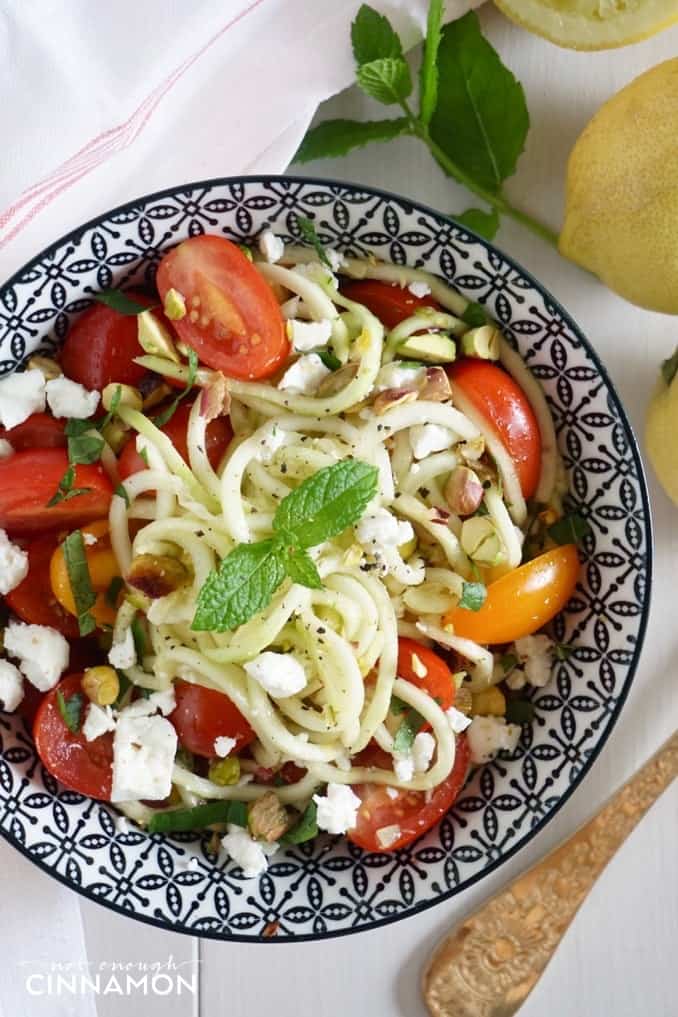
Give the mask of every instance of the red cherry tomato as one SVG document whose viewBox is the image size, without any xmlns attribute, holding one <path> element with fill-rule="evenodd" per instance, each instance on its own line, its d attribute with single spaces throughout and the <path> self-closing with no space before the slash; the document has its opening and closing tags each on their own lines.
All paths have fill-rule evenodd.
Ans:
<svg viewBox="0 0 678 1017">
<path fill-rule="evenodd" d="M 5 600 L 12 611 L 26 622 L 55 628 L 70 639 L 76 639 L 79 634 L 77 619 L 63 608 L 54 595 L 50 582 L 50 561 L 58 543 L 56 534 L 35 537 L 26 544 L 29 560 L 29 571 L 27 576 L 16 588 L 6 595 Z"/>
<path fill-rule="evenodd" d="M 369 851 L 394 851 L 412 842 L 434 826 L 452 806 L 464 784 L 468 772 L 470 753 L 466 736 L 462 734 L 456 737 L 456 750 L 454 766 L 447 778 L 431 792 L 428 802 L 425 792 L 400 790 L 396 799 L 389 796 L 384 785 L 366 783 L 353 787 L 353 791 L 362 801 L 358 811 L 357 824 L 347 835 L 352 842 Z M 378 830 L 393 825 L 400 826 L 401 833 L 397 840 L 386 849 L 380 845 L 377 834 Z"/>
<path fill-rule="evenodd" d="M 348 298 L 367 307 L 387 328 L 391 329 L 423 307 L 429 307 L 440 310 L 440 304 L 430 295 L 418 298 L 408 290 L 397 285 L 373 280 L 366 280 L 342 284 L 342 292 Z"/>
<path fill-rule="evenodd" d="M 113 734 L 108 732 L 91 741 L 87 741 L 82 732 L 74 733 L 69 730 L 59 711 L 57 696 L 60 691 L 66 701 L 81 690 L 81 674 L 75 673 L 61 680 L 56 687 L 46 694 L 36 714 L 33 731 L 36 747 L 42 762 L 48 771 L 67 788 L 93 798 L 110 801 L 112 782 Z M 83 714 L 86 700 L 83 696 Z"/>
<path fill-rule="evenodd" d="M 214 743 L 216 738 L 223 736 L 236 739 L 235 749 L 239 750 L 255 739 L 255 733 L 232 701 L 223 693 L 194 684 L 178 680 L 174 686 L 177 706 L 169 718 L 176 730 L 180 743 L 188 750 L 197 755 L 207 757 L 215 757 Z"/>
<path fill-rule="evenodd" d="M 209 461 L 214 468 L 218 465 L 233 436 L 228 417 L 217 417 L 209 423 L 206 430 L 206 453 Z M 187 433 L 188 420 L 191 410 L 191 404 L 181 403 L 170 420 L 161 429 L 171 440 L 175 448 L 188 464 Z M 132 436 L 124 445 L 119 458 L 119 473 L 122 480 L 148 467 L 136 449 L 136 437 Z"/>
<path fill-rule="evenodd" d="M 59 527 L 74 527 L 107 515 L 113 491 L 111 483 L 101 464 L 75 466 L 74 488 L 87 488 L 86 492 L 47 508 L 47 503 L 57 491 L 59 483 L 69 467 L 66 450 L 49 448 L 21 451 L 0 462 L 0 526 L 15 535 L 35 533 Z"/>
<path fill-rule="evenodd" d="M 9 441 L 15 451 L 38 448 L 66 447 L 67 441 L 65 433 L 65 420 L 55 418 L 46 413 L 34 413 L 22 423 L 11 429 L 0 428 L 0 437 Z"/>
<path fill-rule="evenodd" d="M 478 612 L 456 607 L 445 615 L 445 624 L 453 624 L 455 635 L 486 644 L 497 644 L 510 642 L 536 632 L 564 608 L 575 589 L 580 570 L 579 560 L 576 546 L 572 544 L 553 548 L 505 575 L 488 586 L 486 600 Z"/>
<path fill-rule="evenodd" d="M 501 368 L 490 362 L 466 357 L 447 368 L 450 379 L 484 417 L 496 433 L 514 462 L 524 497 L 529 499 L 537 488 L 541 466 L 541 438 L 537 419 L 527 398 L 517 383 Z"/>
<path fill-rule="evenodd" d="M 452 706 L 455 698 L 456 689 L 451 671 L 447 665 L 434 651 L 412 639 L 401 637 L 398 642 L 397 675 L 425 691 L 440 704 L 441 709 L 446 710 Z M 429 730 L 431 725 L 425 724 L 422 730 Z"/>
<path fill-rule="evenodd" d="M 134 363 L 134 358 L 145 354 L 137 339 L 137 319 L 135 315 L 124 315 L 101 303 L 96 303 L 76 320 L 69 330 L 60 355 L 60 363 L 66 376 L 79 382 L 89 389 L 102 389 L 112 381 L 135 385 L 147 374 L 146 369 Z M 141 293 L 129 293 L 133 299 L 144 306 L 150 306 L 154 300 Z"/>
<path fill-rule="evenodd" d="M 203 363 L 231 377 L 253 379 L 268 377 L 281 365 L 288 355 L 290 348 L 278 303 L 270 287 L 239 248 L 223 237 L 208 235 L 188 239 L 169 252 L 160 263 L 157 274 L 157 286 L 163 301 L 168 290 L 175 289 L 185 298 L 188 314 L 172 323 L 181 339 L 195 350 Z"/>
</svg>

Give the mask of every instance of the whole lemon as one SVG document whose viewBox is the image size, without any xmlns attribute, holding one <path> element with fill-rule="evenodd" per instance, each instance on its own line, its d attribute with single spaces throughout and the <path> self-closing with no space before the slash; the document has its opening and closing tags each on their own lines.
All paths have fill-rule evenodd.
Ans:
<svg viewBox="0 0 678 1017">
<path fill-rule="evenodd" d="M 571 154 L 567 170 L 565 219 L 559 246 L 565 256 L 596 274 L 612 289 L 636 305 L 668 313 L 678 313 L 678 59 L 671 59 L 642 74 L 605 103 L 580 135 Z"/>
</svg>

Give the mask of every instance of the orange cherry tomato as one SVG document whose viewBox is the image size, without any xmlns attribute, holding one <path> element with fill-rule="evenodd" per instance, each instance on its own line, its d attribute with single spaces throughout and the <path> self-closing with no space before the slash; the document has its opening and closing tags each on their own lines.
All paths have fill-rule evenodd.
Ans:
<svg viewBox="0 0 678 1017">
<path fill-rule="evenodd" d="M 240 750 L 254 740 L 255 734 L 248 722 L 235 705 L 224 693 L 195 684 L 179 680 L 174 683 L 176 706 L 169 719 L 176 729 L 179 741 L 184 747 L 194 754 L 205 757 L 215 757 L 214 745 L 216 738 L 223 736 L 236 739 L 236 750 Z"/>
<path fill-rule="evenodd" d="M 541 437 L 537 419 L 527 398 L 520 387 L 506 371 L 491 362 L 472 358 L 465 358 L 448 367 L 448 374 L 453 385 L 458 387 L 490 425 L 500 439 L 514 463 L 524 497 L 529 499 L 537 488 L 541 467 Z"/>
<path fill-rule="evenodd" d="M 120 572 L 116 558 L 110 545 L 108 520 L 102 519 L 82 528 L 83 538 L 90 536 L 97 538 L 96 544 L 88 545 L 85 541 L 85 552 L 93 591 L 97 593 L 97 598 L 90 612 L 98 626 L 114 624 L 117 610 L 108 603 L 105 596 L 111 582 Z M 50 581 L 53 593 L 59 603 L 70 615 L 78 616 L 62 547 L 58 545 L 52 555 L 50 565 Z"/>
<path fill-rule="evenodd" d="M 203 363 L 234 378 L 255 379 L 269 377 L 289 355 L 290 346 L 279 306 L 271 288 L 240 249 L 224 237 L 205 235 L 187 239 L 163 257 L 157 270 L 157 286 L 163 301 L 169 289 L 176 289 L 186 300 L 187 314 L 172 324 L 182 340 L 194 349 Z"/>
<path fill-rule="evenodd" d="M 456 737 L 456 751 L 454 765 L 448 777 L 428 794 L 421 791 L 399 790 L 397 797 L 391 798 L 384 785 L 366 783 L 351 788 L 362 801 L 358 810 L 356 826 L 347 833 L 348 839 L 366 850 L 375 852 L 394 851 L 412 842 L 434 826 L 452 806 L 465 782 L 469 766 L 470 752 L 466 736 L 462 734 Z M 396 824 L 400 829 L 400 837 L 386 849 L 379 843 L 378 830 Z M 389 768 L 392 762 L 389 757 Z"/>
<path fill-rule="evenodd" d="M 397 675 L 425 691 L 446 711 L 453 705 L 456 689 L 452 673 L 446 663 L 434 651 L 412 639 L 400 637 L 398 643 Z M 422 730 L 429 730 L 431 725 L 425 724 Z"/>
<path fill-rule="evenodd" d="M 13 535 L 37 533 L 59 528 L 76 527 L 107 514 L 113 492 L 111 482 L 100 463 L 76 466 L 73 488 L 85 489 L 83 494 L 78 494 L 51 507 L 46 505 L 57 491 L 59 484 L 69 467 L 67 452 L 60 448 L 39 448 L 21 451 L 0 462 L 0 526 Z"/>
<path fill-rule="evenodd" d="M 82 674 L 78 673 L 63 678 L 56 687 L 47 693 L 39 706 L 34 723 L 33 731 L 36 747 L 42 762 L 48 771 L 67 788 L 87 796 L 103 800 L 110 800 L 112 785 L 113 734 L 108 732 L 91 741 L 87 741 L 81 731 L 75 734 L 69 730 L 59 710 L 57 697 L 60 692 L 66 701 L 81 690 Z M 87 700 L 83 696 L 83 713 Z"/>
<path fill-rule="evenodd" d="M 342 286 L 342 292 L 349 299 L 365 306 L 388 328 L 393 328 L 425 306 L 440 310 L 440 304 L 430 295 L 418 298 L 407 289 L 395 284 L 391 284 L 374 280 L 365 280 L 348 283 Z"/>
<path fill-rule="evenodd" d="M 564 608 L 575 589 L 580 567 L 576 545 L 571 544 L 557 547 L 547 551 L 489 585 L 485 602 L 477 612 L 457 607 L 445 615 L 444 623 L 453 625 L 455 634 L 483 644 L 497 644 L 510 642 L 536 632 Z"/>
</svg>

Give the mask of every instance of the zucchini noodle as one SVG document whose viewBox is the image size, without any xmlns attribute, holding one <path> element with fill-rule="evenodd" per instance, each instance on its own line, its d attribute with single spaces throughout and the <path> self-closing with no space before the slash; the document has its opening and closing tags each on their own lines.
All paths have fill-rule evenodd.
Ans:
<svg viewBox="0 0 678 1017">
<path fill-rule="evenodd" d="M 426 792 L 446 780 L 455 762 L 455 735 L 442 707 L 423 687 L 397 676 L 398 633 L 452 650 L 466 661 L 466 685 L 475 694 L 495 682 L 494 656 L 486 647 L 456 635 L 444 617 L 462 599 L 465 583 L 495 577 L 521 564 L 526 507 L 514 465 L 499 439 L 456 385 L 451 398 L 410 400 L 379 411 L 373 405 L 380 368 L 397 357 L 399 343 L 415 333 L 441 330 L 452 337 L 464 333 L 467 301 L 438 278 L 426 272 L 359 258 L 345 258 L 339 271 L 352 279 L 373 279 L 397 284 L 426 283 L 444 311 L 419 311 L 386 334 L 383 324 L 366 308 L 343 294 L 334 275 L 318 264 L 316 254 L 307 248 L 287 247 L 281 264 L 254 263 L 290 317 L 331 324 L 329 350 L 344 366 L 336 380 L 337 391 L 295 391 L 272 382 L 218 379 L 231 398 L 230 414 L 234 437 L 216 469 L 207 456 L 207 418 L 200 398 L 191 407 L 187 430 L 187 463 L 151 419 L 123 404 L 117 411 L 146 454 L 148 468 L 125 479 L 110 508 L 110 540 L 123 575 L 139 555 L 171 555 L 181 560 L 188 577 L 183 587 L 145 604 L 130 591 L 118 610 L 112 638 L 120 643 L 139 617 L 149 632 L 149 650 L 125 673 L 135 686 L 161 691 L 178 679 L 226 694 L 254 731 L 250 757 L 242 760 L 243 781 L 223 787 L 177 760 L 172 779 L 182 802 L 189 806 L 212 800 L 253 801 L 271 789 L 259 772 L 291 761 L 307 772 L 295 782 L 275 789 L 281 802 L 303 808 L 319 785 L 371 783 Z M 378 470 L 377 492 L 362 518 L 387 521 L 411 537 L 397 544 L 364 537 L 360 524 L 309 550 L 322 581 L 321 589 L 308 588 L 286 580 L 263 609 L 231 632 L 195 632 L 191 627 L 200 591 L 209 576 L 237 545 L 269 537 L 278 505 L 293 489 L 321 469 L 346 458 L 360 459 Z M 447 478 L 459 466 L 477 467 L 482 456 L 484 507 L 505 552 L 495 569 L 471 560 L 462 547 L 464 517 L 446 503 Z M 392 697 L 421 717 L 432 733 L 436 748 L 427 767 L 404 780 L 397 775 Z M 538 499 L 550 498 L 558 465 L 553 424 L 541 390 L 517 354 L 503 341 L 500 360 L 528 394 L 539 423 L 544 453 Z M 306 684 L 293 695 L 273 698 L 246 667 L 263 652 L 292 653 L 303 669 Z M 425 424 L 449 436 L 449 446 L 416 461 L 413 429 Z M 353 758 L 373 741 L 394 757 L 391 768 L 358 765 Z M 149 354 L 137 362 L 164 376 L 187 380 L 187 367 Z M 144 823 L 150 812 L 141 802 L 127 802 L 122 811 Z M 219 376 L 200 366 L 195 384 L 209 387 Z M 104 465 L 115 478 L 115 463 L 108 451 Z"/>
</svg>

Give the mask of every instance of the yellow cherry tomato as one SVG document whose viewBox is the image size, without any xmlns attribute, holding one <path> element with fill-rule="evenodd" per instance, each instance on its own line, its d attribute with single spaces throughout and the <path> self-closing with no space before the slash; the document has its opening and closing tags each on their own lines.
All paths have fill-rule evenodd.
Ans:
<svg viewBox="0 0 678 1017">
<path fill-rule="evenodd" d="M 576 545 L 572 544 L 553 548 L 502 577 L 488 586 L 486 599 L 482 607 L 477 611 L 456 607 L 445 615 L 443 624 L 452 624 L 456 635 L 484 644 L 495 644 L 511 642 L 537 631 L 562 610 L 574 591 L 579 573 L 579 562 Z"/>
<path fill-rule="evenodd" d="M 85 542 L 85 551 L 93 591 L 97 593 L 96 601 L 90 611 L 98 626 L 114 624 L 117 611 L 106 602 L 105 595 L 113 578 L 121 573 L 110 545 L 108 519 L 101 519 L 81 528 Z M 53 553 L 50 564 L 50 582 L 56 599 L 70 614 L 77 615 L 76 608 L 62 547 L 60 544 Z M 95 544 L 87 544 L 87 535 L 97 539 Z"/>
</svg>

